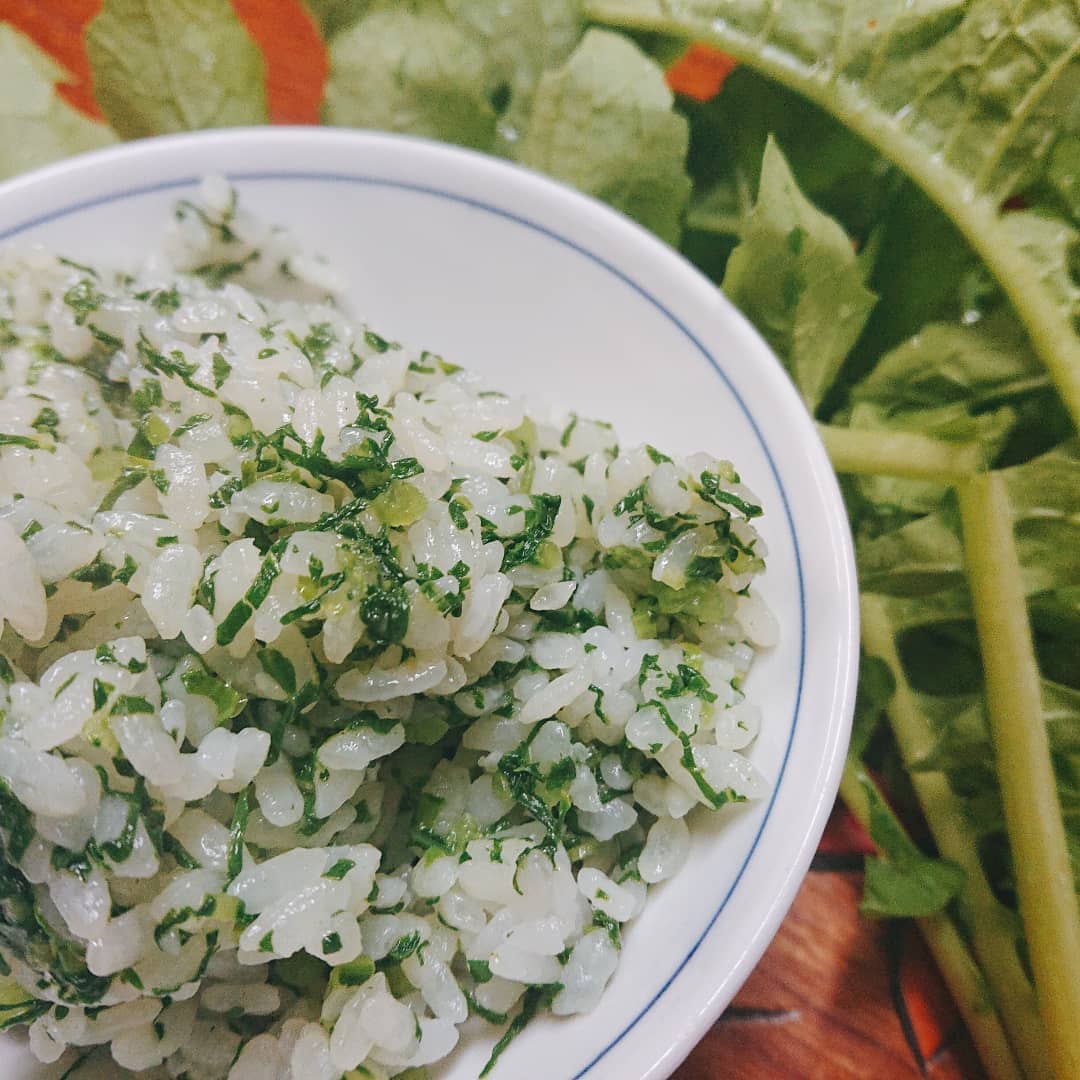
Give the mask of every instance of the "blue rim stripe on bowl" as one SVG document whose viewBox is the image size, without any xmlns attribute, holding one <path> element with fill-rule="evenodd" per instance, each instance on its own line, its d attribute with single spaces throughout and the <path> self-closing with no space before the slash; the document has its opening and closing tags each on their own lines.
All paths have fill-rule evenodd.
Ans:
<svg viewBox="0 0 1080 1080">
<path fill-rule="evenodd" d="M 719 362 L 684 322 L 642 285 L 601 256 L 576 241 L 526 217 L 481 200 L 429 185 L 371 176 L 312 171 L 231 171 L 226 174 L 230 181 L 241 182 L 290 181 L 343 183 L 395 189 L 459 203 L 506 220 L 554 241 L 580 255 L 622 281 L 678 329 L 727 386 L 750 425 L 764 453 L 780 494 L 794 553 L 797 574 L 800 622 L 798 683 L 791 726 L 778 774 L 758 830 L 734 880 L 695 942 L 647 1004 L 634 1017 L 612 1040 L 572 1077 L 579 1080 L 597 1065 L 636 1025 L 662 997 L 697 952 L 728 903 L 753 858 L 770 817 L 785 774 L 799 719 L 805 671 L 806 649 L 806 607 L 802 559 L 786 491 L 768 445 L 746 403 Z M 158 192 L 198 186 L 200 177 L 187 177 L 125 189 L 75 203 L 29 219 L 0 232 L 0 241 L 84 210 Z"/>
</svg>

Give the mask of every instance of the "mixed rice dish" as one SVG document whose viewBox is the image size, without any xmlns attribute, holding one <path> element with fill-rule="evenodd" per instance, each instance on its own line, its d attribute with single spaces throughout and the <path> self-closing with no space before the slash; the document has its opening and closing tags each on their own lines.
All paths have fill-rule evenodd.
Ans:
<svg viewBox="0 0 1080 1080">
<path fill-rule="evenodd" d="M 410 351 L 346 313 L 332 269 L 242 209 L 226 182 L 213 178 L 178 206 L 159 250 L 129 272 L 86 266 L 25 244 L 0 250 L 0 1002 L 0 1026 L 27 1027 L 30 1051 L 43 1062 L 111 1055 L 116 1067 L 176 1077 L 262 1080 L 414 1077 L 452 1052 L 463 1033 L 490 1040 L 493 1060 L 535 1013 L 586 1014 L 615 974 L 623 937 L 653 885 L 675 874 L 689 852 L 688 813 L 762 795 L 767 783 L 747 757 L 760 717 L 742 689 L 756 650 L 775 642 L 776 623 L 752 587 L 767 554 L 753 524 L 761 509 L 730 463 L 703 453 L 675 460 L 650 445 L 620 450 L 610 426 L 574 416 L 549 424 L 437 354 Z"/>
</svg>

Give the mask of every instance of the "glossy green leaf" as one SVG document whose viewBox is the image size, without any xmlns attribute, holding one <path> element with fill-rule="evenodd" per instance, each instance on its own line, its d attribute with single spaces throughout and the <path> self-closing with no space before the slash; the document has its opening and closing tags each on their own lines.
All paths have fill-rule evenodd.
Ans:
<svg viewBox="0 0 1080 1080">
<path fill-rule="evenodd" d="M 739 234 L 759 185 L 762 161 L 768 136 L 775 138 L 807 198 L 842 225 L 858 241 L 866 241 L 892 199 L 899 179 L 895 169 L 834 117 L 802 97 L 742 65 L 729 75 L 720 94 L 707 103 L 680 102 L 692 126 L 689 170 L 696 186 L 687 215 L 687 227 L 719 234 Z"/>
<path fill-rule="evenodd" d="M 870 835 L 883 857 L 867 858 L 865 865 L 865 884 L 861 912 L 872 917 L 919 917 L 940 913 L 964 885 L 963 869 L 950 861 L 926 855 L 915 846 L 871 785 L 864 782 L 863 786 L 870 803 Z"/>
<path fill-rule="evenodd" d="M 333 40 L 330 49 L 330 71 L 323 116 L 327 123 L 410 133 L 479 148 L 490 148 L 494 135 L 496 114 L 488 98 L 489 61 L 481 44 L 444 13 L 429 8 L 418 11 L 390 8 L 373 11 Z"/>
<path fill-rule="evenodd" d="M 688 142 L 687 121 L 672 110 L 673 98 L 660 67 L 625 36 L 592 29 L 563 66 L 546 72 L 539 80 L 527 131 L 515 156 L 523 164 L 552 175 L 615 206 L 672 243 L 678 239 L 682 212 L 691 186 L 684 167 Z"/>
<path fill-rule="evenodd" d="M 932 407 L 950 402 L 963 402 L 970 411 L 982 410 L 1004 400 L 1048 386 L 1050 381 L 1029 346 L 1022 331 L 1003 311 L 971 326 L 933 322 L 881 358 L 871 373 L 852 389 L 852 400 L 871 402 L 895 412 Z"/>
<path fill-rule="evenodd" d="M 489 94 L 499 114 L 496 149 L 501 153 L 512 156 L 528 125 L 533 95 L 542 72 L 560 66 L 570 55 L 582 37 L 584 26 L 580 0 L 441 0 L 441 5 L 484 49 L 488 61 Z"/>
<path fill-rule="evenodd" d="M 124 137 L 131 138 L 185 130 L 265 123 L 267 117 L 262 55 L 243 27 L 228 0 L 106 0 L 86 30 L 86 45 L 92 71 L 96 98 L 113 127 Z"/>
<path fill-rule="evenodd" d="M 766 145 L 756 203 L 743 226 L 740 243 L 729 259 L 722 287 L 727 296 L 747 315 L 779 355 L 811 409 L 820 402 L 865 323 L 876 297 L 864 285 L 864 273 L 845 231 L 804 197 L 776 143 L 770 139 Z"/>
<path fill-rule="evenodd" d="M 1080 449 L 1074 440 L 1019 466 L 1004 470 L 1025 588 L 1028 596 L 1080 586 Z M 964 563 L 958 519 L 950 503 L 934 514 L 918 518 L 900 528 L 858 543 L 858 562 L 862 587 L 873 591 L 916 596 L 964 586 Z"/>
<path fill-rule="evenodd" d="M 627 29 L 665 33 L 711 43 L 828 110 L 894 164 L 939 206 L 985 263 L 1011 301 L 1075 420 L 1080 418 L 1080 342 L 1071 308 L 1061 301 L 1062 282 L 1047 269 L 1046 236 L 1029 233 L 1021 239 L 1000 209 L 1004 200 L 1044 178 L 1064 110 L 1073 108 L 1080 74 L 1080 9 L 1052 0 L 1010 6 L 1001 0 L 926 0 L 886 8 L 823 0 L 787 5 L 756 0 L 591 0 L 586 9 L 595 20 Z M 1076 240 L 1076 228 L 1063 220 L 1067 247 Z"/>
</svg>

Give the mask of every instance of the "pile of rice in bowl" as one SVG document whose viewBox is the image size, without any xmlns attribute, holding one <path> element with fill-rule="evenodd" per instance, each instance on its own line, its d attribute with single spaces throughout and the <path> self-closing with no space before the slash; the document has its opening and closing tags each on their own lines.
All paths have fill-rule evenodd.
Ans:
<svg viewBox="0 0 1080 1080">
<path fill-rule="evenodd" d="M 228 184 L 207 180 L 197 201 L 179 202 L 162 250 L 132 274 L 104 271 L 25 246 L 0 253 L 0 872 L 0 1024 L 28 1025 L 30 1049 L 43 1062 L 101 1053 L 125 1068 L 196 1077 L 391 1078 L 449 1055 L 470 1015 L 493 1026 L 494 1057 L 533 1014 L 588 1012 L 615 972 L 623 928 L 643 909 L 648 887 L 676 873 L 688 850 L 687 812 L 760 795 L 766 784 L 745 755 L 760 718 L 740 689 L 757 647 L 772 644 L 775 622 L 751 588 L 765 551 L 751 522 L 761 511 L 730 463 L 702 454 L 675 461 L 649 445 L 621 451 L 609 426 L 573 417 L 562 426 L 531 420 L 519 403 L 430 352 L 415 354 L 342 313 L 329 268 L 238 208 Z"/>
</svg>

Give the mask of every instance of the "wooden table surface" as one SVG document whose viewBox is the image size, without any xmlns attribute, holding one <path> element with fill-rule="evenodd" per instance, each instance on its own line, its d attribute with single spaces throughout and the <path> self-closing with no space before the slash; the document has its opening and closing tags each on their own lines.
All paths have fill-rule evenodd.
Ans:
<svg viewBox="0 0 1080 1080">
<path fill-rule="evenodd" d="M 778 1078 L 851 1080 L 930 1077 L 934 1080 L 978 1079 L 983 1075 L 956 1013 L 911 924 L 870 922 L 858 916 L 862 856 L 867 842 L 845 813 L 837 811 L 799 896 L 769 950 L 731 1006 L 676 1073 L 676 1080 L 774 1080 Z M 234 7 L 265 55 L 270 116 L 275 123 L 316 123 L 326 72 L 325 50 L 300 0 L 233 0 Z M 66 100 L 91 116 L 97 116 L 81 32 L 102 0 L 0 0 L 0 21 L 9 21 L 53 55 L 72 75 L 61 91 Z M 716 55 L 695 57 L 697 62 L 673 75 L 683 89 L 703 86 L 714 91 L 732 65 Z"/>
<path fill-rule="evenodd" d="M 676 1080 L 774 1080 L 781 1077 L 802 1080 L 855 1080 L 929 1077 L 933 1080 L 975 1080 L 984 1076 L 959 1017 L 913 925 L 908 921 L 869 921 L 858 914 L 866 838 L 841 807 L 834 814 L 811 869 L 790 912 L 769 949 L 733 1003 L 676 1074 Z"/>
</svg>

